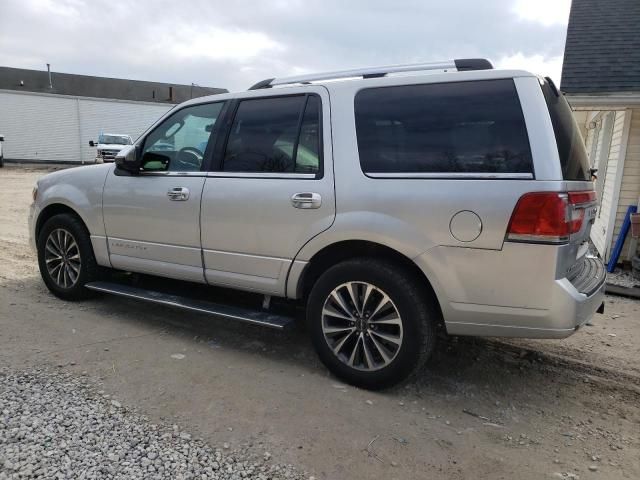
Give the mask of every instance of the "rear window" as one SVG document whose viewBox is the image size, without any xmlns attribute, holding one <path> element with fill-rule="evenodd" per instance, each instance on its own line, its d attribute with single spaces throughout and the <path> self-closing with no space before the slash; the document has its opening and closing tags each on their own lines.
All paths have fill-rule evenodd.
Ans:
<svg viewBox="0 0 640 480">
<path fill-rule="evenodd" d="M 525 123 L 514 83 L 509 79 L 398 86 L 364 89 L 355 96 L 355 116 L 359 155 L 362 169 L 366 173 L 533 173 L 532 160 Z"/>
<path fill-rule="evenodd" d="M 559 93 L 551 81 L 547 80 L 542 83 L 542 90 L 547 104 L 555 135 L 564 180 L 591 180 L 590 168 L 584 142 L 570 107 L 563 95 Z"/>
</svg>

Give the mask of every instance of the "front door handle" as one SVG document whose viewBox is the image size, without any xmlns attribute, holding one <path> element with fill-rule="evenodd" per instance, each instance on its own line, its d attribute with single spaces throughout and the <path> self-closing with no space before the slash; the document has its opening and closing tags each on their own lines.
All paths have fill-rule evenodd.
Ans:
<svg viewBox="0 0 640 480">
<path fill-rule="evenodd" d="M 291 201 L 292 205 L 296 208 L 305 209 L 315 209 L 320 208 L 321 204 L 321 195 L 317 193 L 307 192 L 302 193 L 297 193 L 291 196 Z"/>
<path fill-rule="evenodd" d="M 168 198 L 173 201 L 185 201 L 189 199 L 189 192 L 188 188 L 184 187 L 172 187 L 167 193 Z"/>
</svg>

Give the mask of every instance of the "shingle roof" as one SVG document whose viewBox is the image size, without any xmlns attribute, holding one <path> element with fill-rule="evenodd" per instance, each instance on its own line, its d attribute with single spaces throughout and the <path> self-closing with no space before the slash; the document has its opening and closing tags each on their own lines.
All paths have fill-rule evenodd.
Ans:
<svg viewBox="0 0 640 480">
<path fill-rule="evenodd" d="M 568 93 L 640 92 L 640 0 L 573 0 L 568 27 L 561 82 L 561 90 Z"/>
<path fill-rule="evenodd" d="M 5 67 L 0 66 L 0 89 L 30 92 L 48 93 L 77 96 L 163 103 L 180 103 L 191 98 L 227 92 L 226 89 L 154 82 L 51 72 L 52 82 L 52 88 L 49 88 L 48 71 L 33 70 Z"/>
</svg>

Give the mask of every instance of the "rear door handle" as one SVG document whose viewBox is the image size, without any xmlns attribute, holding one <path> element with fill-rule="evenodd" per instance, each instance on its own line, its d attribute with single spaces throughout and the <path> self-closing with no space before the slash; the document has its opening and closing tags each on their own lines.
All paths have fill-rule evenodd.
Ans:
<svg viewBox="0 0 640 480">
<path fill-rule="evenodd" d="M 185 201 L 189 199 L 189 192 L 188 188 L 184 187 L 172 187 L 167 193 L 168 198 L 173 201 Z"/>
<path fill-rule="evenodd" d="M 317 193 L 307 192 L 292 194 L 291 201 L 292 205 L 296 208 L 305 209 L 315 209 L 320 208 L 321 204 L 321 195 Z"/>
</svg>

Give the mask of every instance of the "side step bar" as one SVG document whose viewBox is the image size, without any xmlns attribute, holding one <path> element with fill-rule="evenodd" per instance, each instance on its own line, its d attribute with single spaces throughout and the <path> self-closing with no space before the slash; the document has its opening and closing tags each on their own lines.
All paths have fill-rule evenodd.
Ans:
<svg viewBox="0 0 640 480">
<path fill-rule="evenodd" d="M 214 303 L 182 296 L 174 295 L 112 282 L 97 281 L 88 283 L 84 286 L 91 290 L 107 293 L 149 302 L 217 316 L 229 319 L 282 330 L 293 323 L 294 318 L 258 310 L 253 310 L 248 308 Z"/>
</svg>

